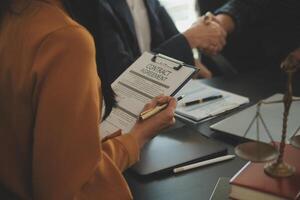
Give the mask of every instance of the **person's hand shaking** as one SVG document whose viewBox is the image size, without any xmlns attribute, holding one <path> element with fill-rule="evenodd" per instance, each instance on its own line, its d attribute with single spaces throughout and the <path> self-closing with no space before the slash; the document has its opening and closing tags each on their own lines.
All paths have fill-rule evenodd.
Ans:
<svg viewBox="0 0 300 200">
<path fill-rule="evenodd" d="M 205 16 L 201 17 L 186 31 L 182 34 L 186 37 L 192 49 L 193 48 L 197 48 L 201 50 L 202 52 L 210 55 L 214 55 L 219 53 L 223 48 L 225 46 L 226 42 L 227 33 L 226 32 L 221 25 L 214 20 L 213 19 L 213 14 L 209 17 Z"/>
</svg>

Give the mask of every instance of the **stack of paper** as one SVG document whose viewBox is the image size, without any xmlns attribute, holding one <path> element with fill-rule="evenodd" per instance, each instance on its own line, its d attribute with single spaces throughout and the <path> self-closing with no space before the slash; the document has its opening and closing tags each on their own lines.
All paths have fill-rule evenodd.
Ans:
<svg viewBox="0 0 300 200">
<path fill-rule="evenodd" d="M 214 88 L 204 84 L 199 80 L 190 80 L 178 93 L 176 96 L 184 95 L 184 98 L 180 101 L 179 101 L 177 106 L 176 111 L 177 116 L 190 121 L 194 122 L 198 122 L 208 118 L 213 117 L 217 115 L 240 106 L 240 105 L 245 104 L 250 102 L 248 98 L 222 90 Z M 222 98 L 220 98 L 210 101 L 196 104 L 187 106 L 184 104 L 198 99 L 202 99 L 213 96 L 217 96 L 222 94 Z"/>
</svg>

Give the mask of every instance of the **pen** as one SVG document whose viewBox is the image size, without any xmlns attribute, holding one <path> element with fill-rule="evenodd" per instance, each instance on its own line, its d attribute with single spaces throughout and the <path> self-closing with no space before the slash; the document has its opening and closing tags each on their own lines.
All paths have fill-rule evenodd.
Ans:
<svg viewBox="0 0 300 200">
<path fill-rule="evenodd" d="M 140 114 L 140 118 L 141 120 L 145 120 L 151 117 L 167 107 L 169 105 L 166 103 L 159 106 L 156 106 L 156 107 L 148 111 L 146 111 Z"/>
<path fill-rule="evenodd" d="M 189 106 L 197 104 L 206 102 L 221 98 L 224 96 L 221 95 L 217 95 L 215 96 L 211 96 L 201 99 L 194 100 L 189 102 L 187 102 L 183 105 L 188 106 Z"/>
<path fill-rule="evenodd" d="M 156 108 L 150 109 L 145 111 L 140 114 L 140 118 L 141 120 L 145 120 L 156 114 L 167 107 L 169 105 L 166 103 L 159 106 L 154 107 Z M 178 101 L 179 101 L 184 98 L 185 95 L 182 95 L 178 97 L 177 100 Z"/>
<path fill-rule="evenodd" d="M 216 163 L 228 160 L 235 158 L 235 155 L 225 155 L 227 156 L 223 156 L 216 158 L 200 162 L 188 165 L 176 168 L 173 169 L 173 173 L 178 173 L 182 172 L 199 167 L 205 166 Z"/>
<path fill-rule="evenodd" d="M 185 97 L 184 93 L 183 95 L 182 95 L 178 97 L 177 96 L 177 101 L 179 101 Z"/>
</svg>

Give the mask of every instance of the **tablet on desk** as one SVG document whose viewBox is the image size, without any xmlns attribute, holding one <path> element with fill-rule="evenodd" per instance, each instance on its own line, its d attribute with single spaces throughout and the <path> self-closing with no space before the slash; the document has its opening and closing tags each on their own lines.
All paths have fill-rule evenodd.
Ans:
<svg viewBox="0 0 300 200">
<path fill-rule="evenodd" d="M 227 154 L 227 150 L 225 146 L 217 142 L 210 140 L 203 136 L 198 132 L 185 126 L 184 127 L 173 129 L 165 132 L 152 139 L 150 142 L 145 145 L 141 152 L 140 161 L 134 165 L 131 169 L 136 173 L 140 175 L 146 176 L 151 175 L 162 173 L 169 174 L 173 173 L 174 168 L 197 162 L 221 156 Z"/>
</svg>

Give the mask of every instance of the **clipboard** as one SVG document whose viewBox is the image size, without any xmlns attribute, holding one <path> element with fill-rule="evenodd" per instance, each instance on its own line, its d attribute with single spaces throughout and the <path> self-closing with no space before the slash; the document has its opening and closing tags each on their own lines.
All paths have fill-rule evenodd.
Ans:
<svg viewBox="0 0 300 200">
<path fill-rule="evenodd" d="M 158 63 L 157 58 L 160 58 L 166 61 L 169 61 L 174 63 L 177 65 L 172 67 L 174 70 L 179 71 L 182 67 L 186 67 L 194 69 L 195 71 L 173 92 L 170 96 L 175 96 L 182 88 L 194 75 L 194 74 L 198 73 L 199 69 L 191 65 L 189 65 L 183 62 L 167 56 L 159 53 L 154 53 L 152 58 L 152 62 L 154 62 Z"/>
<path fill-rule="evenodd" d="M 103 138 L 121 129 L 123 134 L 129 132 L 138 119 L 140 113 L 143 109 L 145 104 L 151 101 L 153 98 L 162 94 L 169 96 L 174 96 L 192 77 L 198 70 L 198 69 L 185 63 L 161 54 L 156 54 L 145 52 L 112 83 L 112 87 L 116 95 L 117 104 L 108 117 L 100 126 L 101 138 Z"/>
</svg>

